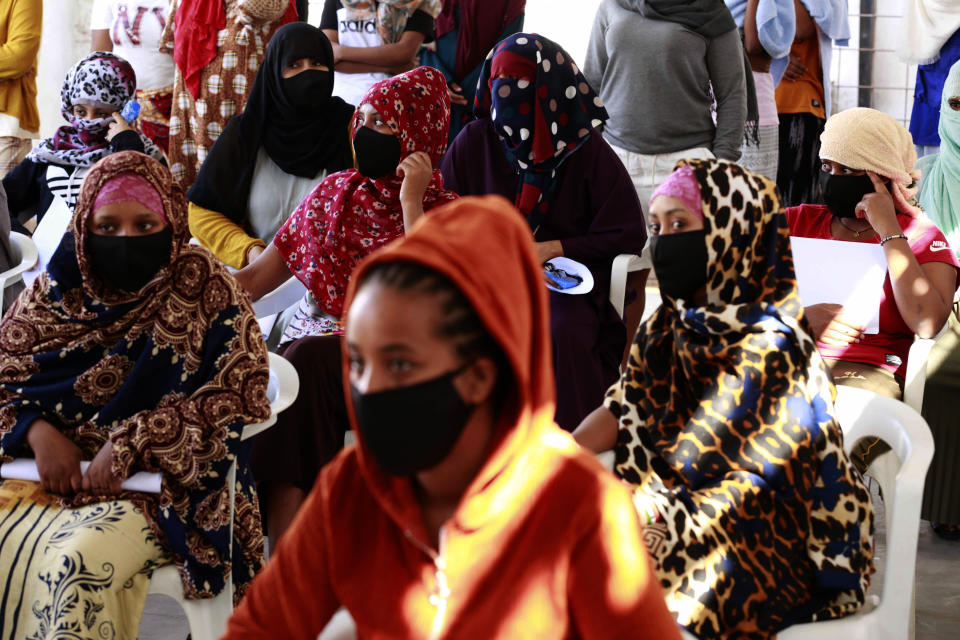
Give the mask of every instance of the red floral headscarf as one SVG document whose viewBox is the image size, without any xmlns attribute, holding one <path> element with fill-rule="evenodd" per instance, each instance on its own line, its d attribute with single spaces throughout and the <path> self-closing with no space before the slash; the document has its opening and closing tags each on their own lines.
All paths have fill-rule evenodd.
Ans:
<svg viewBox="0 0 960 640">
<path fill-rule="evenodd" d="M 311 291 L 321 311 L 340 318 L 347 285 L 354 267 L 364 257 L 402 235 L 404 231 L 400 196 L 401 178 L 393 174 L 374 180 L 363 176 L 354 168 L 328 176 L 307 196 L 278 232 L 273 241 L 291 272 Z M 440 72 L 429 67 L 420 67 L 406 73 L 380 81 L 370 88 L 361 102 L 372 105 L 400 141 L 401 160 L 416 152 L 425 152 L 430 156 L 434 167 L 433 176 L 424 195 L 423 206 L 425 211 L 457 198 L 456 194 L 444 189 L 441 173 L 436 168 L 446 149 L 450 115 L 450 104 L 445 79 Z M 353 134 L 362 126 L 358 111 L 353 123 Z"/>
</svg>

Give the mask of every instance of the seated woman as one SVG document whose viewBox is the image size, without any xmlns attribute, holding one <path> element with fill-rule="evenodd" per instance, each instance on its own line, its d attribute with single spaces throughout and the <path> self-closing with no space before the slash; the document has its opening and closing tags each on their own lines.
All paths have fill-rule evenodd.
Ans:
<svg viewBox="0 0 960 640">
<path fill-rule="evenodd" d="M 952 65 L 944 83 L 939 115 L 938 133 L 940 140 L 939 152 L 922 157 L 917 164 L 921 177 L 917 199 L 922 209 L 945 235 L 954 253 L 960 256 L 960 61 Z"/>
<path fill-rule="evenodd" d="M 42 484 L 0 479 L 0 565 L 8 570 L 0 605 L 8 614 L 0 620 L 3 637 L 135 638 L 153 567 L 173 561 L 179 569 L 186 598 L 212 598 L 232 579 L 237 599 L 263 562 L 263 541 L 256 495 L 239 438 L 243 425 L 265 420 L 271 412 L 266 397 L 268 371 L 265 345 L 245 294 L 221 265 L 205 250 L 189 246 L 185 200 L 166 167 L 142 154 L 121 151 L 94 165 L 84 182 L 72 225 L 44 272 L 19 299 L 0 324 L 0 463 L 19 457 L 35 457 Z M 138 470 L 162 473 L 162 492 L 158 495 L 120 490 L 120 482 Z M 232 538 L 229 505 L 228 469 L 237 461 Z M 80 460 L 93 460 L 82 474 Z"/>
<path fill-rule="evenodd" d="M 799 302 L 787 229 L 774 182 L 723 160 L 681 160 L 676 171 L 655 191 L 650 208 L 652 259 L 663 299 L 663 305 L 637 330 L 626 372 L 609 391 L 605 403 L 583 422 L 573 437 L 595 452 L 616 447 L 616 474 L 635 486 L 634 503 L 649 520 L 644 535 L 669 607 L 679 623 L 701 638 L 769 638 L 790 624 L 849 615 L 862 605 L 873 568 L 873 514 L 867 488 L 844 452 L 841 429 L 832 415 L 835 391 L 809 331 Z"/>
<path fill-rule="evenodd" d="M 957 469 L 953 452 L 957 450 L 960 434 L 956 428 L 956 402 L 960 377 L 960 318 L 956 304 L 949 320 L 949 330 L 940 337 L 931 352 L 929 362 L 939 364 L 929 367 L 923 399 L 923 416 L 929 425 L 934 438 L 935 453 L 925 488 L 921 517 L 929 521 L 939 536 L 951 540 L 960 540 L 960 491 L 954 475 Z M 944 234 L 954 254 L 960 256 L 960 62 L 956 62 L 950 69 L 944 84 L 940 108 L 938 129 L 940 141 L 939 153 L 923 156 L 917 165 L 921 173 L 918 201 L 923 210 Z"/>
<path fill-rule="evenodd" d="M 332 44 L 336 63 L 336 94 L 351 104 L 357 104 L 374 83 L 417 66 L 417 53 L 422 43 L 432 41 L 434 37 L 435 21 L 441 10 L 441 0 L 323 0 L 323 10 L 319 25 Z"/>
<path fill-rule="evenodd" d="M 315 638 L 338 608 L 345 607 L 356 622 L 359 637 L 426 638 L 679 638 L 640 541 L 642 531 L 627 490 L 553 424 L 553 390 L 545 289 L 538 257 L 523 219 L 501 198 L 468 199 L 438 209 L 406 236 L 362 263 L 349 287 L 343 370 L 350 382 L 351 420 L 359 440 L 324 469 L 296 521 L 228 624 L 227 638 Z"/>
<path fill-rule="evenodd" d="M 860 387 L 898 399 L 902 394 L 908 352 L 916 336 L 933 338 L 945 324 L 960 280 L 960 265 L 941 232 L 917 206 L 914 168 L 917 159 L 910 134 L 893 117 L 874 109 L 854 108 L 831 116 L 821 137 L 822 170 L 827 176 L 824 186 L 825 205 L 804 205 L 786 210 L 792 236 L 881 244 L 889 266 L 880 307 L 880 332 L 866 335 L 860 322 L 850 317 L 856 313 L 837 304 L 819 304 L 808 307 L 806 313 L 819 347 L 837 383 Z"/>
<path fill-rule="evenodd" d="M 514 201 L 533 231 L 541 263 L 561 255 L 588 265 L 594 276 L 594 289 L 586 295 L 567 295 L 553 292 L 550 296 L 551 326 L 558 401 L 556 423 L 570 431 L 602 400 L 605 389 L 616 380 L 626 341 L 626 330 L 609 301 L 610 266 L 617 254 L 641 252 L 646 240 L 642 210 L 628 172 L 599 132 L 608 115 L 568 54 L 554 42 L 537 35 L 517 34 L 501 42 L 487 59 L 481 75 L 475 107 L 478 120 L 467 125 L 452 144 L 440 167 L 447 187 L 461 195 L 499 194 Z"/>
<path fill-rule="evenodd" d="M 226 264 L 235 268 L 244 267 L 260 254 L 289 215 L 326 175 L 351 167 L 352 161 L 348 128 L 355 109 L 342 100 L 333 96 L 333 53 L 329 42 L 320 30 L 302 22 L 282 26 L 271 39 L 242 114 L 231 120 L 210 151 L 188 193 L 190 230 L 196 238 Z"/>
<path fill-rule="evenodd" d="M 441 70 L 447 80 L 451 95 L 452 105 L 450 139 L 454 139 L 465 125 L 474 119 L 472 107 L 475 99 L 477 83 L 487 54 L 497 43 L 511 35 L 522 31 L 526 0 L 444 0 L 442 11 L 436 21 L 437 39 L 421 47 L 419 54 L 421 63 Z"/>
<path fill-rule="evenodd" d="M 82 182 L 90 167 L 110 153 L 125 150 L 144 152 L 161 161 L 164 155 L 153 142 L 133 129 L 118 113 L 135 95 L 136 77 L 132 68 L 126 60 L 107 52 L 93 52 L 76 63 L 67 74 L 61 92 L 61 114 L 71 124 L 59 128 L 53 137 L 42 140 L 36 148 L 4 177 L 2 182 L 7 193 L 14 232 L 29 233 L 20 223 L 36 215 L 38 220 L 44 215 L 56 195 L 61 196 L 72 210 L 76 204 Z"/>
<path fill-rule="evenodd" d="M 362 100 L 353 123 L 353 141 L 358 167 L 328 176 L 297 208 L 259 259 L 235 275 L 255 301 L 294 274 L 310 292 L 285 330 L 279 352 L 294 364 L 305 392 L 278 419 L 278 426 L 256 439 L 254 451 L 254 470 L 267 515 L 269 538 L 274 544 L 283 533 L 315 481 L 318 471 L 341 449 L 347 425 L 339 363 L 341 321 L 344 295 L 354 267 L 365 255 L 403 235 L 423 213 L 458 196 L 443 189 L 441 173 L 434 168 L 446 149 L 450 105 L 443 75 L 434 69 L 423 67 L 375 84 Z"/>
</svg>

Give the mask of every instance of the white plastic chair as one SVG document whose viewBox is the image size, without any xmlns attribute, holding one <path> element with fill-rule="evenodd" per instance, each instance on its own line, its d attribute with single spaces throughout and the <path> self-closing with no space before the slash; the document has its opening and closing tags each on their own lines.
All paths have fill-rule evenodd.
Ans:
<svg viewBox="0 0 960 640">
<path fill-rule="evenodd" d="M 927 373 L 927 363 L 931 351 L 937 339 L 927 339 L 917 338 L 911 346 L 909 351 L 903 396 L 903 401 L 909 406 L 919 413 L 922 409 Z"/>
<path fill-rule="evenodd" d="M 22 278 L 22 274 L 32 268 L 37 262 L 39 256 L 37 247 L 30 237 L 17 232 L 10 232 L 10 241 L 12 258 L 17 264 L 4 272 L 0 272 L 0 298 L 5 289 Z"/>
<path fill-rule="evenodd" d="M 356 640 L 357 636 L 357 631 L 355 623 L 349 613 L 346 609 L 341 608 L 335 614 L 321 633 L 316 640 Z"/>
<path fill-rule="evenodd" d="M 292 276 L 273 291 L 266 294 L 252 304 L 256 318 L 262 318 L 282 312 L 302 299 L 306 293 L 306 288 L 296 277 Z"/>
<path fill-rule="evenodd" d="M 623 317 L 625 302 L 627 277 L 629 273 L 641 270 L 640 265 L 640 256 L 632 254 L 620 254 L 613 260 L 611 271 L 610 296 L 610 301 L 616 310 L 619 317 Z"/>
<path fill-rule="evenodd" d="M 252 304 L 253 310 L 264 335 L 269 336 L 277 320 L 277 316 L 291 306 L 299 303 L 306 293 L 306 287 L 295 277 L 291 277 L 275 289 L 263 296 Z"/>
<path fill-rule="evenodd" d="M 909 351 L 903 397 L 903 401 L 916 411 L 921 414 L 927 375 L 927 366 L 930 353 L 937 340 L 949 330 L 949 319 L 933 339 L 916 338 Z M 954 298 L 955 302 L 960 294 L 959 290 Z"/>
<path fill-rule="evenodd" d="M 187 618 L 193 640 L 215 640 L 225 633 L 228 620 L 233 611 L 233 586 L 229 576 L 222 592 L 213 599 L 191 600 L 184 598 L 182 584 L 177 569 L 172 565 L 166 565 L 155 570 L 152 574 L 149 593 L 169 596 L 181 606 Z M 244 426 L 241 439 L 246 440 L 271 427 L 276 421 L 277 415 L 292 404 L 299 392 L 299 379 L 294 366 L 277 354 L 269 353 L 270 377 L 267 393 L 271 406 L 271 415 L 266 421 Z M 231 510 L 233 511 L 236 464 L 230 468 L 228 480 Z M 233 526 L 231 517 L 231 540 Z"/>
<path fill-rule="evenodd" d="M 916 555 L 921 504 L 926 473 L 933 456 L 933 440 L 928 426 L 919 413 L 904 403 L 860 389 L 840 385 L 836 405 L 836 417 L 843 431 L 845 449 L 849 453 L 860 439 L 877 436 L 893 449 L 876 459 L 866 473 L 879 481 L 885 502 L 887 557 L 881 597 L 871 596 L 861 612 L 841 619 L 796 625 L 779 632 L 778 640 L 902 640 L 913 637 Z M 612 470 L 615 460 L 614 450 L 598 453 L 598 458 L 605 467 Z"/>
<path fill-rule="evenodd" d="M 606 469 L 613 471 L 615 464 L 615 451 L 612 449 L 596 454 L 597 458 Z"/>
<path fill-rule="evenodd" d="M 795 625 L 780 632 L 779 640 L 902 640 L 912 637 L 915 588 L 915 572 L 921 504 L 926 473 L 933 456 L 934 444 L 928 425 L 916 411 L 904 403 L 860 389 L 840 386 L 837 391 L 836 416 L 843 430 L 845 447 L 848 453 L 859 440 L 866 437 L 878 437 L 890 446 L 899 463 L 894 473 L 878 470 L 872 464 L 867 473 L 877 479 L 883 492 L 886 520 L 887 557 L 880 599 L 872 596 L 860 613 L 840 619 Z"/>
<path fill-rule="evenodd" d="M 23 280 L 27 287 L 31 286 L 33 281 L 44 271 L 69 228 L 73 218 L 73 211 L 62 197 L 54 196 L 45 214 L 32 232 L 31 240 L 37 248 L 38 256 L 34 264 L 23 273 Z"/>
</svg>

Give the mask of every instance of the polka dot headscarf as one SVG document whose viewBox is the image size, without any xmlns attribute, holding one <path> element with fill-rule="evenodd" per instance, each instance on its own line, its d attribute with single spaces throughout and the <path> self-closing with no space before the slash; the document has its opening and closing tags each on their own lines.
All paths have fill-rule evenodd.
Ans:
<svg viewBox="0 0 960 640">
<path fill-rule="evenodd" d="M 518 33 L 505 39 L 490 52 L 482 68 L 474 108 L 477 118 L 489 117 L 503 142 L 507 156 L 520 173 L 516 203 L 534 229 L 547 213 L 553 189 L 556 168 L 609 118 L 602 102 L 588 83 L 568 53 L 551 40 L 535 34 Z"/>
</svg>

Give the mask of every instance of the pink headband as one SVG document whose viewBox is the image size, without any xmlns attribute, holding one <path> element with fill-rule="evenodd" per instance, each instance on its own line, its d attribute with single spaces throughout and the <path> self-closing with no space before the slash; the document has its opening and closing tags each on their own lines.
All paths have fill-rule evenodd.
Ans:
<svg viewBox="0 0 960 640">
<path fill-rule="evenodd" d="M 654 191 L 650 199 L 650 203 L 660 196 L 679 198 L 694 214 L 703 220 L 703 203 L 699 184 L 690 166 L 685 165 L 671 173 Z"/>
<path fill-rule="evenodd" d="M 157 214 L 164 222 L 169 224 L 160 195 L 151 183 L 143 177 L 135 173 L 125 172 L 110 179 L 102 186 L 95 200 L 93 208 L 94 211 L 104 206 L 120 202 L 135 202 L 142 205 L 152 212 Z"/>
</svg>

